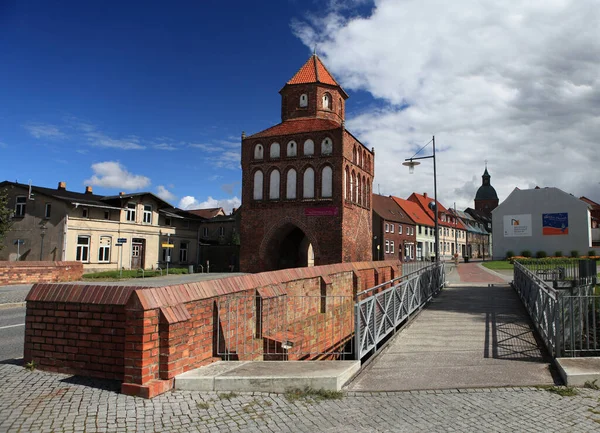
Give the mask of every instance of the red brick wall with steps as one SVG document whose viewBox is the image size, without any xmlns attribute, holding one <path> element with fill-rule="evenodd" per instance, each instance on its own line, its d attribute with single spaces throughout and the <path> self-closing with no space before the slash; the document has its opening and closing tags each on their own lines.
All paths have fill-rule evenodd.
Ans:
<svg viewBox="0 0 600 433">
<path fill-rule="evenodd" d="M 328 305 L 295 306 L 295 320 L 287 323 L 292 330 L 302 330 L 302 352 L 321 352 L 346 340 L 345 330 L 353 331 L 353 309 L 351 303 L 357 292 L 400 274 L 401 264 L 396 261 L 335 264 L 317 267 L 292 269 L 156 288 L 93 285 L 35 284 L 28 296 L 24 353 L 24 362 L 34 361 L 39 369 L 65 373 L 121 380 L 123 393 L 149 398 L 171 389 L 176 375 L 215 361 L 218 340 L 231 352 L 239 353 L 239 359 L 261 359 L 265 340 L 258 338 L 253 308 L 257 295 L 262 307 L 280 297 L 328 294 L 347 297 L 335 299 Z M 232 324 L 246 331 L 228 335 L 216 336 Z M 228 300 L 235 300 L 234 306 L 239 314 L 226 314 L 224 306 Z M 275 334 L 277 329 L 261 320 L 263 335 Z M 322 316 L 317 330 L 310 320 L 315 316 Z"/>
</svg>

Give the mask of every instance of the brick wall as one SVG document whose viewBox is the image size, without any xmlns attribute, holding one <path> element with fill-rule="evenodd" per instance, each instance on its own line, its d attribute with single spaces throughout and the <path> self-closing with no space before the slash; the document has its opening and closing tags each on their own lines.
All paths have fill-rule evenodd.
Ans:
<svg viewBox="0 0 600 433">
<path fill-rule="evenodd" d="M 83 264 L 79 262 L 41 261 L 0 261 L 0 285 L 21 284 L 26 284 L 42 282 L 58 282 L 73 281 L 81 279 L 83 272 Z"/>
<path fill-rule="evenodd" d="M 270 345 L 281 354 L 281 342 L 294 341 L 295 350 L 287 352 L 285 359 L 324 359 L 322 353 L 345 344 L 351 337 L 353 330 L 353 305 L 356 293 L 400 274 L 399 262 L 373 262 L 349 263 L 307 268 L 299 268 L 156 288 L 53 284 L 35 284 L 28 296 L 24 356 L 25 362 L 35 361 L 39 369 L 121 380 L 123 393 L 149 398 L 171 389 L 176 375 L 214 361 L 219 353 L 230 353 L 231 360 L 282 359 L 268 356 Z M 283 315 L 288 318 L 285 322 L 272 320 Z M 322 301 L 321 295 L 328 295 L 327 302 Z"/>
</svg>

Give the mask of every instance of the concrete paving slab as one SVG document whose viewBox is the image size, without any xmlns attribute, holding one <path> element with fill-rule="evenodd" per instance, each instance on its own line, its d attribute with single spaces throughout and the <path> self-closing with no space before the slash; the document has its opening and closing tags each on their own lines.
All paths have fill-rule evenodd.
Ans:
<svg viewBox="0 0 600 433">
<path fill-rule="evenodd" d="M 207 366 L 187 372 L 175 378 L 175 388 L 180 390 L 197 391 L 273 392 L 280 393 L 292 388 L 302 388 L 307 387 L 335 391 L 339 391 L 346 382 L 360 370 L 360 361 L 220 361 Z"/>
<path fill-rule="evenodd" d="M 546 385 L 555 383 L 550 368 L 550 360 L 540 342 L 536 339 L 531 322 L 516 293 L 507 285 L 456 286 L 444 289 L 418 317 L 392 339 L 387 346 L 347 387 L 349 391 L 394 391 L 485 387 Z"/>
<path fill-rule="evenodd" d="M 584 386 L 588 382 L 592 383 L 596 381 L 600 382 L 600 357 L 584 357 L 580 358 L 558 358 L 556 359 L 559 372 L 565 383 L 569 386 Z M 600 386 L 600 383 L 595 383 L 599 386 Z"/>
</svg>

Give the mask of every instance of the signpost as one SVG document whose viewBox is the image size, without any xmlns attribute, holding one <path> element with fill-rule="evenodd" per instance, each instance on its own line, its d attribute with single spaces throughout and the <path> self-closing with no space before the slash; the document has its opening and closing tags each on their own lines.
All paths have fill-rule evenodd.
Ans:
<svg viewBox="0 0 600 433">
<path fill-rule="evenodd" d="M 122 245 L 128 242 L 126 238 L 118 238 L 116 243 L 115 246 L 120 247 L 124 246 Z M 123 254 L 123 250 L 121 247 L 120 252 L 120 267 L 119 265 L 120 277 L 118 278 L 122 278 L 122 262 Z"/>
<path fill-rule="evenodd" d="M 162 248 L 168 249 L 167 250 L 167 254 L 165 258 L 166 260 L 167 266 L 166 271 L 166 275 L 168 275 L 169 269 L 169 264 L 171 260 L 171 249 L 174 248 L 174 244 L 170 244 L 170 234 L 167 234 L 167 242 L 161 244 Z"/>
</svg>

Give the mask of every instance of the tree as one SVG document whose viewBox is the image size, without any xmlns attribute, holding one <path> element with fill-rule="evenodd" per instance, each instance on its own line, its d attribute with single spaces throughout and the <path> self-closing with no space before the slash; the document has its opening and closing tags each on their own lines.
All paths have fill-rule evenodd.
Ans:
<svg viewBox="0 0 600 433">
<path fill-rule="evenodd" d="M 5 234 L 11 229 L 12 223 L 12 210 L 8 206 L 8 194 L 7 189 L 0 191 L 0 250 L 2 249 L 4 244 L 3 242 Z"/>
</svg>

